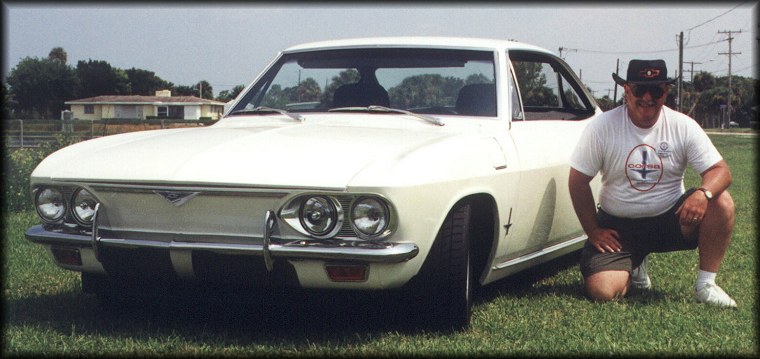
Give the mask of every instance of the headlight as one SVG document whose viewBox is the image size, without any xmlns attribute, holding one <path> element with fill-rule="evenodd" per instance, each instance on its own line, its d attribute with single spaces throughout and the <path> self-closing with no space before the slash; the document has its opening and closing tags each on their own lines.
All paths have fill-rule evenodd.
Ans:
<svg viewBox="0 0 760 359">
<path fill-rule="evenodd" d="M 63 193 L 59 190 L 55 188 L 43 187 L 38 190 L 35 199 L 35 204 L 38 215 L 46 222 L 56 222 L 62 219 L 66 211 L 66 207 Z"/>
<path fill-rule="evenodd" d="M 383 234 L 388 227 L 390 220 L 390 213 L 388 208 L 380 199 L 369 197 L 361 197 L 353 205 L 351 212 L 351 221 L 355 230 L 364 235 L 370 237 L 377 236 Z"/>
<path fill-rule="evenodd" d="M 342 220 L 342 213 L 333 201 L 327 197 L 321 196 L 314 196 L 305 199 L 302 203 L 299 213 L 299 218 L 302 226 L 312 235 L 319 237 L 328 237 L 334 235 L 339 229 L 338 223 Z"/>
<path fill-rule="evenodd" d="M 92 224 L 92 219 L 95 213 L 95 207 L 98 202 L 96 198 L 88 191 L 84 188 L 80 188 L 73 194 L 71 204 L 72 212 L 77 222 L 82 225 L 88 226 Z"/>
</svg>

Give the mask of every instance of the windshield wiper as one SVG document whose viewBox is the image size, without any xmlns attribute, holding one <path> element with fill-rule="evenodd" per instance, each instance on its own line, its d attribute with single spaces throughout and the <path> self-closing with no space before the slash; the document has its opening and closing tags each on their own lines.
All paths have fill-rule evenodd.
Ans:
<svg viewBox="0 0 760 359">
<path fill-rule="evenodd" d="M 393 113 L 397 113 L 409 115 L 423 120 L 430 123 L 440 126 L 444 126 L 445 125 L 444 121 L 438 118 L 421 114 L 420 114 L 405 110 L 386 107 L 384 106 L 373 105 L 365 107 L 345 107 L 335 108 L 328 110 L 329 112 L 352 111 L 380 112 Z"/>
<path fill-rule="evenodd" d="M 250 109 L 244 109 L 233 111 L 228 115 L 249 114 L 257 114 L 276 113 L 287 116 L 291 118 L 300 122 L 304 122 L 305 118 L 299 114 L 291 113 L 287 111 L 280 109 L 273 108 L 264 106 L 261 106 Z"/>
</svg>

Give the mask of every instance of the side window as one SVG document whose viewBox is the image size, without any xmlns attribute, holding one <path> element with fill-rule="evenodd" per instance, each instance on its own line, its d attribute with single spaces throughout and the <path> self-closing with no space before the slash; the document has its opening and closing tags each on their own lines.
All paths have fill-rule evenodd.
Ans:
<svg viewBox="0 0 760 359">
<path fill-rule="evenodd" d="M 580 97 L 573 87 L 569 84 L 567 78 L 563 76 L 560 76 L 561 80 L 561 89 L 563 89 L 563 93 L 564 107 L 569 108 L 576 110 L 581 110 L 585 108 L 585 107 L 580 99 Z"/>
<path fill-rule="evenodd" d="M 512 121 L 525 120 L 523 112 L 522 103 L 520 98 L 520 94 L 517 88 L 513 73 L 510 72 L 509 81 L 511 95 Z"/>
<path fill-rule="evenodd" d="M 510 56 L 525 113 L 524 114 L 525 120 L 569 120 L 583 118 L 591 115 L 594 111 L 588 100 L 584 101 L 585 96 L 577 91 L 577 87 L 582 86 L 569 74 L 570 70 L 556 59 L 545 54 L 526 52 L 510 52 Z"/>
<path fill-rule="evenodd" d="M 512 61 L 513 65 L 521 93 L 526 107 L 559 107 L 559 99 L 557 95 L 557 87 L 556 76 L 552 75 L 551 67 L 547 63 L 528 61 Z"/>
</svg>

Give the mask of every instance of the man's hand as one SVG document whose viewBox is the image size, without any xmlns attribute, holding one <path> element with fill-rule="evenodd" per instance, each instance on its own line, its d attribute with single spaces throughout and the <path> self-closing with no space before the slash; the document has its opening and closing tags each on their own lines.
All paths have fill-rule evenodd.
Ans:
<svg viewBox="0 0 760 359">
<path fill-rule="evenodd" d="M 702 191 L 696 191 L 691 194 L 677 210 L 675 213 L 679 219 L 679 223 L 683 226 L 698 226 L 704 218 L 708 203 L 707 199 Z"/>
<path fill-rule="evenodd" d="M 598 251 L 602 253 L 613 252 L 618 252 L 622 250 L 622 246 L 618 240 L 620 235 L 615 230 L 611 229 L 602 228 L 598 228 L 589 233 L 589 241 Z"/>
</svg>

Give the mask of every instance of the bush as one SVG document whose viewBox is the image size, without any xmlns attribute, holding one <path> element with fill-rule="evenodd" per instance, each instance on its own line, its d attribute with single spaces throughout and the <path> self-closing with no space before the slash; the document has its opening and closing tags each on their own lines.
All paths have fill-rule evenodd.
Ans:
<svg viewBox="0 0 760 359">
<path fill-rule="evenodd" d="M 30 189 L 29 176 L 33 170 L 44 157 L 41 150 L 36 148 L 20 148 L 4 151 L 4 156 L 3 177 L 5 181 L 5 212 L 13 212 L 27 210 L 32 208 L 30 197 Z"/>
<path fill-rule="evenodd" d="M 144 122 L 142 119 L 138 118 L 101 118 L 103 119 L 93 121 L 96 123 L 105 124 L 139 124 Z"/>
<path fill-rule="evenodd" d="M 30 176 L 32 172 L 41 161 L 46 157 L 59 149 L 79 141 L 80 138 L 64 134 L 57 134 L 54 142 L 47 143 L 37 148 L 18 148 L 12 149 L 6 148 L 3 157 L 3 174 L 5 195 L 4 207 L 4 211 L 9 212 L 15 212 L 33 209 L 30 189 Z"/>
<path fill-rule="evenodd" d="M 205 126 L 211 125 L 217 122 L 218 120 L 217 118 L 216 120 L 209 117 L 202 117 L 199 119 L 200 123 L 201 123 Z"/>
</svg>

